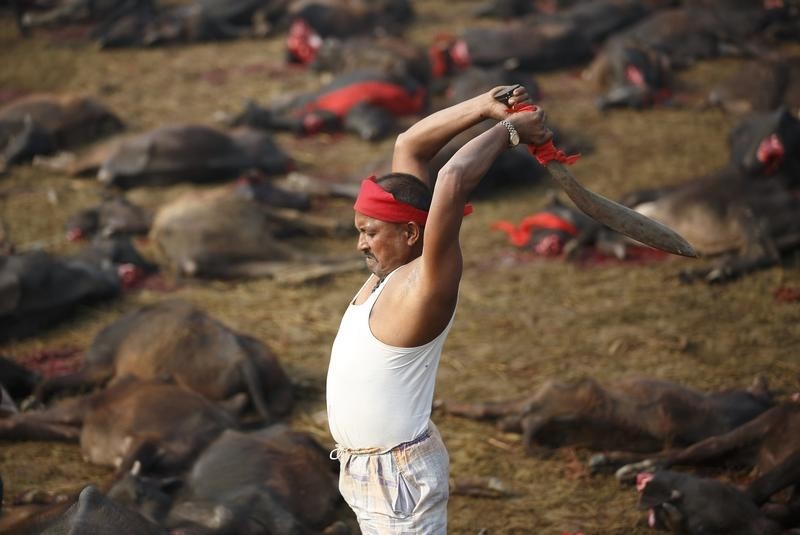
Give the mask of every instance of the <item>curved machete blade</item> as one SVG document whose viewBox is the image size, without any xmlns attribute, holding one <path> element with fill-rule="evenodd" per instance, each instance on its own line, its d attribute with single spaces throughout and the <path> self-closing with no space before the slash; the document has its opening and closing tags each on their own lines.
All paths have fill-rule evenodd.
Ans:
<svg viewBox="0 0 800 535">
<path fill-rule="evenodd" d="M 554 160 L 545 165 L 551 176 L 563 189 L 572 200 L 578 208 L 597 221 L 616 231 L 644 244 L 670 253 L 690 257 L 697 257 L 695 250 L 685 239 L 668 227 L 629 208 L 608 199 L 587 189 L 579 183 L 564 165 Z"/>
</svg>

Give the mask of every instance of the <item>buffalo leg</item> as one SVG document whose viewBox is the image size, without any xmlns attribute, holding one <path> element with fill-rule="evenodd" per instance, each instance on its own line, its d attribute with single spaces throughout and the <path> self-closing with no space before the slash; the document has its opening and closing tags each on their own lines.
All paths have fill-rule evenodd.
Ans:
<svg viewBox="0 0 800 535">
<path fill-rule="evenodd" d="M 45 402 L 57 394 L 64 391 L 73 392 L 99 386 L 103 384 L 109 380 L 113 374 L 113 370 L 109 368 L 84 368 L 84 369 L 72 374 L 47 379 L 38 384 L 34 391 L 33 396 L 36 401 Z"/>
<path fill-rule="evenodd" d="M 771 470 L 758 478 L 749 485 L 747 491 L 756 503 L 760 505 L 767 501 L 770 497 L 783 489 L 796 484 L 800 484 L 800 451 L 793 454 Z"/>
<path fill-rule="evenodd" d="M 526 411 L 529 407 L 531 400 L 530 395 L 512 400 L 488 402 L 444 402 L 443 407 L 446 413 L 477 420 L 497 419 L 502 417 L 518 415 Z"/>
<path fill-rule="evenodd" d="M 80 432 L 80 427 L 62 424 L 35 421 L 25 418 L 25 413 L 0 420 L 0 439 L 6 440 L 23 441 L 53 441 L 76 442 L 79 440 Z"/>
</svg>

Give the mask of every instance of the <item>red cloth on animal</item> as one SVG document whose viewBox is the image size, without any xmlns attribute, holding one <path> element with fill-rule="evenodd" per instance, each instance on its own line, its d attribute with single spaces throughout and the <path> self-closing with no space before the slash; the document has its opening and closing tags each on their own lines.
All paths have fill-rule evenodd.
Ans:
<svg viewBox="0 0 800 535">
<path fill-rule="evenodd" d="M 541 165 L 547 165 L 550 161 L 555 161 L 569 165 L 571 165 L 582 156 L 579 154 L 568 155 L 556 147 L 552 139 L 541 145 L 528 145 L 529 150 Z M 507 110 L 510 113 L 526 111 L 536 111 L 537 107 L 530 104 L 517 105 Z"/>
<path fill-rule="evenodd" d="M 360 190 L 354 206 L 355 210 L 367 216 L 383 221 L 395 223 L 415 222 L 423 227 L 427 220 L 428 212 L 414 207 L 406 203 L 399 201 L 390 193 L 381 188 L 376 182 L 376 177 L 373 175 L 362 181 Z M 464 208 L 464 216 L 468 215 L 473 212 L 472 204 L 467 204 Z"/>
<path fill-rule="evenodd" d="M 415 114 L 422 111 L 425 104 L 425 90 L 421 87 L 412 92 L 400 85 L 386 81 L 376 80 L 368 80 L 350 84 L 323 94 L 305 107 L 305 111 L 324 110 L 335 114 L 340 117 L 344 117 L 355 105 L 362 103 L 367 103 L 375 105 L 387 110 L 396 116 Z"/>
<path fill-rule="evenodd" d="M 545 212 L 542 212 L 525 217 L 520 223 L 518 227 L 511 222 L 506 220 L 501 220 L 494 222 L 491 226 L 491 230 L 500 230 L 506 232 L 510 241 L 514 246 L 523 247 L 530 241 L 532 230 L 539 229 L 549 229 L 562 231 L 572 236 L 577 236 L 578 230 L 572 223 L 551 213 Z"/>
</svg>

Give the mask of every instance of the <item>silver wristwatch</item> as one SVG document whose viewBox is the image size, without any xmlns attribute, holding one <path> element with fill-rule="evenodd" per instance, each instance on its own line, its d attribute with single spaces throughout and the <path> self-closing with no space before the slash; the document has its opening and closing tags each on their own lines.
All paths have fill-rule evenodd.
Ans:
<svg viewBox="0 0 800 535">
<path fill-rule="evenodd" d="M 510 121 L 504 118 L 500 123 L 508 130 L 509 136 L 509 147 L 513 148 L 519 144 L 520 140 L 519 135 L 516 129 Z"/>
</svg>

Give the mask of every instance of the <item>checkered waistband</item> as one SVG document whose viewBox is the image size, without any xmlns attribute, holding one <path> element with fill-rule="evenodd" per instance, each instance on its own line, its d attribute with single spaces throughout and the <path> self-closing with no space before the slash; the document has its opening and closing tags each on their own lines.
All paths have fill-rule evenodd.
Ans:
<svg viewBox="0 0 800 535">
<path fill-rule="evenodd" d="M 337 444 L 335 448 L 330 452 L 329 457 L 332 460 L 338 460 L 343 453 L 350 455 L 378 455 L 386 453 L 390 451 L 397 450 L 401 451 L 406 448 L 422 442 L 431 437 L 431 429 L 427 429 L 417 437 L 409 441 L 401 443 L 393 447 L 387 449 L 378 447 L 370 448 L 350 449 Z"/>
</svg>

